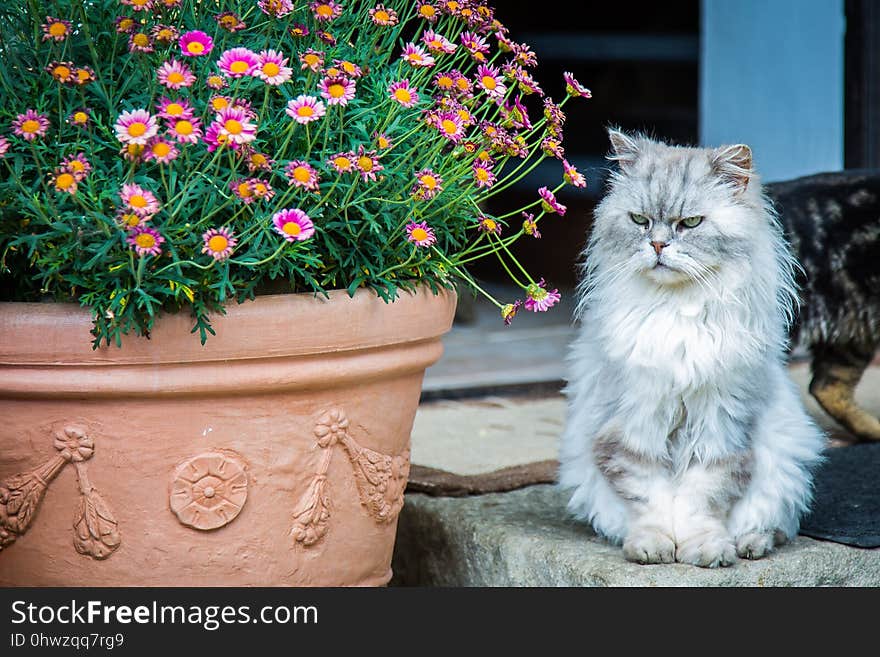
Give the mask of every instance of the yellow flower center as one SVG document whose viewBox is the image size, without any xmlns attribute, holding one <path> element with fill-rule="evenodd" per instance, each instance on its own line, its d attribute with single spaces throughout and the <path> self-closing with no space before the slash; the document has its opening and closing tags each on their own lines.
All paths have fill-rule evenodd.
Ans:
<svg viewBox="0 0 880 657">
<path fill-rule="evenodd" d="M 351 162 L 348 157 L 341 156 L 334 159 L 334 163 L 337 168 L 343 170 L 348 170 L 351 166 Z"/>
<path fill-rule="evenodd" d="M 173 116 L 181 116 L 184 112 L 184 108 L 181 104 L 177 103 L 171 103 L 166 106 L 165 111 L 168 115 Z"/>
<path fill-rule="evenodd" d="M 410 53 L 408 56 L 409 61 L 419 63 L 423 61 L 423 60 L 422 56 L 418 53 Z"/>
<path fill-rule="evenodd" d="M 282 227 L 283 232 L 288 235 L 296 236 L 300 234 L 302 230 L 301 226 L 298 223 L 291 221 L 285 223 Z"/>
<path fill-rule="evenodd" d="M 479 153 L 477 157 L 482 161 L 485 162 L 491 159 L 491 156 L 488 151 L 484 150 Z"/>
<path fill-rule="evenodd" d="M 230 28 L 234 28 L 238 25 L 238 21 L 236 17 L 232 15 L 226 15 L 221 18 L 221 23 L 224 27 L 228 29 Z"/>
<path fill-rule="evenodd" d="M 132 0 L 132 6 L 138 7 L 142 7 L 146 5 L 149 1 L 150 0 Z"/>
<path fill-rule="evenodd" d="M 130 124 L 127 129 L 129 135 L 133 137 L 139 137 L 145 134 L 147 130 L 147 126 L 144 122 L 137 121 Z"/>
<path fill-rule="evenodd" d="M 412 238 L 417 241 L 422 241 L 428 238 L 428 234 L 426 230 L 422 228 L 414 228 L 411 233 Z"/>
<path fill-rule="evenodd" d="M 187 44 L 187 50 L 189 53 L 198 55 L 203 53 L 205 49 L 205 45 L 200 42 L 196 41 L 192 41 Z"/>
<path fill-rule="evenodd" d="M 141 219 L 136 214 L 130 213 L 122 215 L 123 222 L 130 227 L 136 227 L 141 223 Z"/>
<path fill-rule="evenodd" d="M 63 80 L 68 78 L 71 76 L 72 72 L 70 68 L 64 65 L 57 65 L 53 71 L 53 75 L 57 78 Z"/>
<path fill-rule="evenodd" d="M 63 173 L 56 178 L 55 186 L 60 190 L 65 190 L 73 186 L 75 179 L 73 175 L 69 173 Z"/>
<path fill-rule="evenodd" d="M 297 166 L 293 172 L 293 178 L 299 182 L 304 183 L 308 182 L 311 178 L 311 174 L 309 170 L 305 167 L 301 166 Z"/>
<path fill-rule="evenodd" d="M 49 27 L 49 32 L 52 36 L 57 37 L 64 36 L 67 32 L 67 27 L 64 23 L 58 22 L 54 22 Z"/>
<path fill-rule="evenodd" d="M 373 162 L 372 158 L 365 156 L 360 156 L 357 161 L 358 167 L 364 171 L 371 171 L 373 168 Z"/>
<path fill-rule="evenodd" d="M 377 144 L 379 148 L 384 149 L 389 147 L 390 146 L 390 142 L 386 137 L 380 136 L 377 141 Z"/>
<path fill-rule="evenodd" d="M 461 109 L 457 111 L 459 118 L 466 122 L 471 120 L 471 116 L 470 112 L 466 109 Z"/>
<path fill-rule="evenodd" d="M 324 18 L 331 18 L 333 15 L 333 10 L 328 4 L 322 4 L 316 7 L 315 11 L 318 16 Z"/>
<path fill-rule="evenodd" d="M 252 194 L 252 190 L 247 182 L 243 182 L 238 185 L 237 189 L 239 196 L 243 198 L 249 198 Z"/>
<path fill-rule="evenodd" d="M 439 39 L 435 38 L 428 43 L 429 47 L 431 47 L 435 49 L 442 49 L 443 45 L 443 44 Z"/>
<path fill-rule="evenodd" d="M 175 132 L 182 135 L 187 136 L 193 133 L 194 128 L 193 124 L 189 121 L 184 119 L 176 122 L 174 128 Z"/>
<path fill-rule="evenodd" d="M 263 64 L 262 71 L 267 77 L 273 77 L 279 74 L 281 69 L 280 69 L 279 65 L 273 62 L 267 62 Z"/>
<path fill-rule="evenodd" d="M 226 98 L 222 97 L 217 97 L 211 100 L 212 108 L 217 111 L 227 108 L 229 104 Z"/>
<path fill-rule="evenodd" d="M 235 119 L 227 119 L 224 124 L 225 130 L 231 134 L 240 134 L 243 130 L 243 126 L 241 122 Z"/>
<path fill-rule="evenodd" d="M 214 235 L 209 239 L 208 244 L 208 248 L 215 253 L 224 251 L 228 246 L 229 243 L 227 238 L 221 235 Z"/>
<path fill-rule="evenodd" d="M 75 159 L 70 161 L 67 165 L 69 169 L 76 173 L 82 173 L 85 169 L 85 165 L 80 161 Z"/>
<path fill-rule="evenodd" d="M 74 122 L 78 124 L 85 124 L 88 120 L 88 114 L 82 111 L 74 112 L 73 118 Z"/>
<path fill-rule="evenodd" d="M 251 156 L 251 162 L 253 166 L 261 167 L 266 165 L 268 161 L 265 155 L 258 153 L 256 153 Z"/>
<path fill-rule="evenodd" d="M 121 30 L 126 31 L 133 26 L 134 22 L 131 18 L 125 18 L 119 22 L 118 27 Z"/>
<path fill-rule="evenodd" d="M 28 134 L 35 133 L 40 129 L 40 125 L 38 121 L 30 119 L 23 122 L 21 126 L 21 131 Z"/>
<path fill-rule="evenodd" d="M 224 80 L 219 76 L 213 75 L 208 77 L 207 81 L 209 85 L 222 86 Z"/>
<path fill-rule="evenodd" d="M 254 193 L 258 196 L 263 196 L 268 193 L 268 189 L 265 184 L 259 182 L 254 184 Z"/>
<path fill-rule="evenodd" d="M 437 84 L 439 88 L 444 89 L 449 89 L 453 86 L 454 80 L 450 77 L 445 75 L 437 78 Z"/>
<path fill-rule="evenodd" d="M 431 175 L 426 174 L 419 179 L 422 184 L 430 190 L 435 189 L 437 185 L 437 181 L 435 177 Z"/>
<path fill-rule="evenodd" d="M 135 239 L 135 242 L 137 246 L 145 249 L 149 249 L 153 247 L 156 242 L 155 238 L 152 234 L 144 232 L 139 234 Z"/>
<path fill-rule="evenodd" d="M 92 79 L 92 75 L 88 70 L 84 69 L 78 69 L 76 73 L 77 79 L 79 83 L 83 83 Z"/>
<path fill-rule="evenodd" d="M 242 60 L 238 60 L 233 62 L 230 66 L 230 71 L 237 74 L 242 74 L 246 72 L 250 67 L 249 63 Z"/>
<path fill-rule="evenodd" d="M 314 109 L 310 106 L 304 105 L 299 107 L 296 111 L 298 116 L 305 117 L 309 117 L 314 115 Z"/>
<path fill-rule="evenodd" d="M 375 19 L 380 22 L 387 22 L 391 20 L 390 14 L 384 10 L 377 10 L 374 15 Z"/>
<path fill-rule="evenodd" d="M 342 61 L 341 65 L 344 71 L 350 75 L 354 75 L 356 72 L 356 67 L 353 63 L 346 61 Z"/>
<path fill-rule="evenodd" d="M 460 5 L 460 3 L 454 0 L 451 0 L 446 3 L 447 8 L 451 11 L 455 11 L 459 9 Z"/>
<path fill-rule="evenodd" d="M 339 98 L 344 96 L 346 91 L 345 86 L 341 84 L 336 83 L 332 84 L 328 87 L 328 91 L 331 97 L 335 98 Z"/>
<path fill-rule="evenodd" d="M 171 146 L 164 142 L 157 142 L 152 146 L 152 150 L 153 154 L 159 157 L 164 157 L 168 155 L 171 150 Z"/>
<path fill-rule="evenodd" d="M 494 231 L 497 227 L 497 222 L 490 218 L 485 218 L 482 223 L 485 229 L 489 231 Z"/>
<path fill-rule="evenodd" d="M 441 123 L 441 127 L 444 132 L 451 135 L 456 133 L 458 129 L 457 124 L 453 121 L 449 119 L 444 119 Z"/>
<path fill-rule="evenodd" d="M 183 74 L 177 71 L 172 71 L 174 72 L 169 73 L 167 77 L 168 82 L 175 84 L 180 84 L 184 82 L 185 78 Z"/>
<path fill-rule="evenodd" d="M 173 37 L 173 33 L 168 28 L 162 28 L 157 34 L 156 39 L 164 41 L 170 41 Z"/>
<path fill-rule="evenodd" d="M 484 182 L 489 179 L 489 173 L 486 169 L 482 168 L 476 168 L 476 176 L 479 181 Z"/>
<path fill-rule="evenodd" d="M 132 41 L 136 46 L 143 47 L 149 45 L 149 39 L 146 35 L 142 33 L 138 33 L 133 36 Z"/>
<path fill-rule="evenodd" d="M 421 17 L 426 18 L 433 18 L 436 14 L 436 10 L 433 6 L 429 5 L 424 5 L 419 8 L 419 13 Z"/>
<path fill-rule="evenodd" d="M 316 55 L 312 53 L 304 55 L 304 62 L 310 67 L 314 67 L 320 64 L 320 58 Z"/>
<path fill-rule="evenodd" d="M 495 90 L 497 86 L 497 83 L 494 77 L 490 76 L 482 76 L 481 80 L 484 87 L 489 90 Z"/>
<path fill-rule="evenodd" d="M 130 206 L 137 208 L 144 208 L 148 206 L 148 201 L 144 196 L 139 194 L 135 194 L 130 197 L 128 202 Z"/>
<path fill-rule="evenodd" d="M 394 91 L 395 98 L 400 102 L 405 104 L 412 101 L 412 95 L 409 90 L 404 88 L 400 88 Z"/>
<path fill-rule="evenodd" d="M 464 78 L 458 78 L 455 83 L 457 87 L 458 87 L 460 91 L 466 91 L 470 88 L 470 84 L 468 80 Z"/>
</svg>

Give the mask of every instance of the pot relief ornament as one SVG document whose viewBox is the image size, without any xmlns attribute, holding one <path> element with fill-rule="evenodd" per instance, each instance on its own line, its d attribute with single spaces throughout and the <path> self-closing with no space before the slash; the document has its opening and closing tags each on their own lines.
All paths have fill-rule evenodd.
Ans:
<svg viewBox="0 0 880 657">
<path fill-rule="evenodd" d="M 74 518 L 74 547 L 78 553 L 99 560 L 109 557 L 121 544 L 118 524 L 109 506 L 90 481 L 86 462 L 94 455 L 95 443 L 81 427 L 69 426 L 55 432 L 54 443 L 57 454 L 33 470 L 15 475 L 0 483 L 0 550 L 6 548 L 25 533 L 34 520 L 47 488 L 60 471 L 70 462 L 74 466 L 78 483 L 79 497 Z"/>
<path fill-rule="evenodd" d="M 247 477 L 243 463 L 237 456 L 227 452 L 207 452 L 192 457 L 178 466 L 174 473 L 170 501 L 171 509 L 183 525 L 202 530 L 218 529 L 234 520 L 240 512 L 247 498 Z"/>
</svg>

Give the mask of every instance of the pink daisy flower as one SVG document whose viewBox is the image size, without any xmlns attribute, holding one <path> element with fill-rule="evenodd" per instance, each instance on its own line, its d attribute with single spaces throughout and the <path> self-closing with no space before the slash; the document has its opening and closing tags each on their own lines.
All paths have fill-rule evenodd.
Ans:
<svg viewBox="0 0 880 657">
<path fill-rule="evenodd" d="M 470 98 L 473 94 L 473 83 L 462 73 L 456 70 L 452 72 L 454 79 L 454 89 L 459 98 Z"/>
<path fill-rule="evenodd" d="M 189 87 L 195 82 L 196 77 L 186 64 L 173 59 L 163 63 L 159 68 L 157 72 L 157 76 L 159 83 L 171 89 L 177 90 L 184 87 Z"/>
<path fill-rule="evenodd" d="M 350 61 L 346 60 L 334 59 L 334 68 L 335 68 L 345 75 L 352 78 L 359 78 L 363 76 L 363 71 L 360 66 Z"/>
<path fill-rule="evenodd" d="M 209 88 L 215 90 L 219 90 L 225 88 L 228 84 L 225 78 L 218 74 L 212 74 L 207 77 L 205 81 L 205 85 Z"/>
<path fill-rule="evenodd" d="M 437 54 L 453 54 L 458 47 L 442 35 L 432 30 L 426 30 L 422 37 L 423 42 L 430 52 Z"/>
<path fill-rule="evenodd" d="M 555 305 L 560 301 L 561 297 L 556 288 L 549 292 L 545 287 L 546 284 L 543 278 L 537 284 L 533 283 L 529 285 L 526 291 L 527 298 L 524 304 L 525 310 L 536 312 L 545 312 Z"/>
<path fill-rule="evenodd" d="M 260 170 L 271 171 L 274 161 L 268 157 L 268 155 L 254 151 L 248 147 L 249 149 L 245 155 L 247 162 L 248 170 L 252 172 Z"/>
<path fill-rule="evenodd" d="M 484 38 L 478 34 L 469 31 L 465 31 L 460 36 L 461 43 L 470 54 L 481 61 L 485 59 L 485 55 L 489 50 L 489 46 Z"/>
<path fill-rule="evenodd" d="M 442 178 L 436 174 L 431 169 L 427 168 L 421 170 L 416 173 L 416 182 L 413 188 L 413 193 L 417 198 L 427 200 L 436 196 L 442 189 Z"/>
<path fill-rule="evenodd" d="M 376 155 L 376 151 L 366 151 L 362 145 L 359 147 L 355 162 L 356 167 L 359 170 L 364 181 L 369 180 L 375 181 L 378 173 L 384 169 Z"/>
<path fill-rule="evenodd" d="M 234 33 L 247 27 L 238 15 L 232 12 L 227 11 L 218 14 L 215 16 L 215 20 L 221 28 L 231 33 Z"/>
<path fill-rule="evenodd" d="M 158 133 L 158 126 L 155 118 L 146 109 L 137 109 L 130 111 L 125 111 L 120 114 L 114 126 L 115 133 L 120 142 L 127 144 L 144 145 Z"/>
<path fill-rule="evenodd" d="M 148 34 L 140 32 L 134 32 L 129 36 L 128 45 L 129 52 L 136 53 L 134 52 L 149 53 L 154 52 L 154 47 L 151 39 Z"/>
<path fill-rule="evenodd" d="M 28 141 L 32 141 L 45 135 L 49 127 L 49 121 L 47 117 L 31 109 L 27 109 L 25 113 L 17 115 L 11 124 L 14 134 L 23 138 Z"/>
<path fill-rule="evenodd" d="M 202 253 L 210 254 L 215 260 L 220 261 L 224 260 L 231 256 L 236 245 L 237 241 L 232 230 L 224 227 L 218 229 L 214 228 L 208 230 L 202 235 L 203 243 Z"/>
<path fill-rule="evenodd" d="M 330 1 L 324 2 L 312 1 L 309 6 L 316 21 L 321 22 L 329 22 L 339 17 L 342 12 L 342 6 L 336 2 Z"/>
<path fill-rule="evenodd" d="M 174 26 L 162 24 L 156 24 L 151 29 L 150 34 L 157 43 L 164 44 L 169 44 L 177 40 L 180 35 L 179 30 Z"/>
<path fill-rule="evenodd" d="M 558 140 L 548 137 L 541 141 L 541 148 L 544 153 L 561 161 L 564 157 L 564 149 Z"/>
<path fill-rule="evenodd" d="M 406 225 L 407 240 L 419 247 L 427 247 L 433 245 L 436 241 L 436 236 L 432 228 L 425 222 L 417 222 L 411 221 Z"/>
<path fill-rule="evenodd" d="M 567 208 L 556 200 L 555 195 L 546 187 L 540 187 L 538 192 L 542 200 L 542 207 L 546 213 L 557 213 L 562 217 L 566 212 Z"/>
<path fill-rule="evenodd" d="M 380 26 L 391 26 L 395 25 L 400 21 L 397 13 L 395 10 L 387 8 L 381 3 L 369 10 L 370 17 L 373 23 Z"/>
<path fill-rule="evenodd" d="M 67 118 L 67 122 L 71 125 L 74 125 L 80 127 L 87 127 L 91 120 L 90 111 L 86 108 L 80 108 L 71 113 Z"/>
<path fill-rule="evenodd" d="M 429 67 L 434 66 L 435 60 L 433 56 L 428 53 L 421 47 L 412 43 L 408 43 L 405 47 L 401 57 L 411 65 L 415 67 Z"/>
<path fill-rule="evenodd" d="M 83 152 L 74 155 L 68 156 L 62 160 L 61 165 L 62 169 L 69 172 L 75 177 L 77 181 L 81 181 L 85 179 L 88 174 L 93 168 Z"/>
<path fill-rule="evenodd" d="M 591 98 L 592 96 L 591 91 L 585 87 L 575 79 L 572 73 L 568 72 L 564 72 L 563 75 L 566 85 L 566 93 L 573 97 L 578 97 Z"/>
<path fill-rule="evenodd" d="M 455 75 L 451 72 L 443 71 L 437 73 L 432 80 L 433 85 L 439 90 L 445 93 L 455 91 Z"/>
<path fill-rule="evenodd" d="M 257 178 L 250 178 L 247 182 L 255 198 L 260 199 L 269 200 L 274 197 L 275 193 L 268 181 Z"/>
<path fill-rule="evenodd" d="M 261 79 L 267 84 L 273 86 L 277 86 L 291 79 L 293 70 L 287 66 L 288 59 L 284 57 L 282 53 L 271 49 L 262 51 L 259 53 L 257 66 L 253 71 L 252 75 Z"/>
<path fill-rule="evenodd" d="M 207 128 L 204 135 L 203 140 L 209 153 L 215 151 L 219 146 L 229 145 L 234 148 L 237 146 L 233 143 L 231 143 L 227 136 L 222 133 L 222 127 L 217 122 L 212 122 Z"/>
<path fill-rule="evenodd" d="M 512 104 L 505 103 L 502 110 L 502 114 L 509 125 L 518 130 L 529 130 L 533 127 L 529 118 L 527 108 L 521 103 L 521 96 L 514 99 Z"/>
<path fill-rule="evenodd" d="M 304 160 L 294 160 L 287 164 L 285 168 L 285 174 L 289 182 L 288 184 L 311 191 L 317 191 L 319 188 L 319 175 L 316 169 Z"/>
<path fill-rule="evenodd" d="M 492 66 L 480 65 L 478 68 L 476 82 L 491 98 L 502 98 L 507 90 L 504 78 L 498 69 Z"/>
<path fill-rule="evenodd" d="M 247 76 L 252 73 L 259 63 L 259 58 L 257 54 L 246 48 L 242 47 L 236 47 L 223 52 L 217 63 L 221 71 L 230 78 L 239 78 Z"/>
<path fill-rule="evenodd" d="M 196 144 L 203 135 L 201 123 L 199 118 L 191 116 L 187 118 L 171 119 L 168 122 L 168 133 L 179 143 L 187 143 Z"/>
<path fill-rule="evenodd" d="M 433 3 L 427 0 L 419 0 L 417 7 L 417 16 L 431 23 L 435 22 L 439 19 L 440 14 L 436 7 Z"/>
<path fill-rule="evenodd" d="M 297 122 L 301 124 L 306 124 L 319 119 L 324 116 L 326 111 L 323 103 L 316 97 L 305 95 L 301 95 L 287 103 L 286 113 L 290 116 Z"/>
<path fill-rule="evenodd" d="M 299 55 L 299 59 L 301 63 L 301 70 L 310 70 L 313 72 L 319 72 L 324 64 L 324 52 L 309 48 Z"/>
<path fill-rule="evenodd" d="M 72 195 L 76 193 L 78 186 L 78 180 L 72 173 L 62 168 L 57 168 L 50 177 L 50 182 L 57 192 L 67 193 Z"/>
<path fill-rule="evenodd" d="M 416 105 L 419 101 L 420 97 L 417 91 L 410 84 L 408 78 L 401 81 L 392 83 L 388 88 L 389 96 L 406 108 L 410 108 Z"/>
<path fill-rule="evenodd" d="M 143 158 L 145 146 L 143 145 L 131 143 L 127 143 L 120 149 L 119 153 L 126 161 L 133 162 L 140 162 Z"/>
<path fill-rule="evenodd" d="M 393 145 L 393 143 L 386 133 L 378 133 L 378 132 L 373 135 L 374 142 L 379 150 L 385 150 L 391 148 Z"/>
<path fill-rule="evenodd" d="M 352 152 L 340 152 L 330 157 L 326 162 L 339 173 L 349 173 L 356 170 L 356 154 Z"/>
<path fill-rule="evenodd" d="M 43 34 L 42 41 L 53 40 L 57 42 L 64 41 L 70 34 L 72 26 L 69 21 L 49 16 L 46 16 L 45 22 L 41 26 Z"/>
<path fill-rule="evenodd" d="M 9 148 L 9 142 L 7 138 L 0 136 L 0 158 L 4 157 L 7 152 Z"/>
<path fill-rule="evenodd" d="M 172 120 L 180 119 L 184 118 L 189 119 L 194 116 L 194 111 L 186 99 L 179 99 L 173 100 L 163 96 L 157 104 L 156 108 L 160 117 L 165 119 Z"/>
<path fill-rule="evenodd" d="M 295 38 L 301 38 L 309 35 L 309 31 L 308 27 L 303 24 L 299 23 L 294 23 L 289 30 L 289 33 Z"/>
<path fill-rule="evenodd" d="M 235 144 L 244 144 L 253 141 L 256 137 L 257 126 L 251 123 L 247 114 L 243 109 L 231 108 L 227 108 L 217 113 L 214 123 L 220 125 L 220 134 L 225 135 L 228 140 Z"/>
<path fill-rule="evenodd" d="M 285 16 L 294 11 L 294 5 L 292 0 L 259 0 L 258 5 L 263 12 L 268 15 L 276 18 Z"/>
<path fill-rule="evenodd" d="M 126 5 L 132 7 L 135 12 L 144 11 L 148 11 L 152 8 L 153 0 L 120 0 L 120 4 Z"/>
<path fill-rule="evenodd" d="M 197 30 L 185 32 L 179 39 L 179 44 L 181 51 L 184 56 L 191 57 L 205 56 L 209 54 L 213 48 L 213 39 L 203 31 Z"/>
<path fill-rule="evenodd" d="M 356 89 L 355 81 L 347 78 L 342 77 L 330 78 L 326 77 L 321 80 L 319 86 L 321 91 L 320 95 L 326 99 L 328 105 L 337 105 L 344 106 L 355 97 Z"/>
<path fill-rule="evenodd" d="M 331 33 L 327 31 L 320 30 L 316 32 L 316 36 L 324 43 L 330 46 L 335 46 L 337 43 L 337 39 Z"/>
<path fill-rule="evenodd" d="M 166 139 L 160 137 L 156 137 L 145 147 L 144 156 L 144 160 L 153 160 L 161 164 L 167 164 L 174 160 L 180 154 L 174 143 Z"/>
<path fill-rule="evenodd" d="M 473 175 L 475 183 L 478 188 L 490 188 L 496 181 L 496 176 L 490 167 L 484 164 L 480 161 L 476 160 L 473 165 Z"/>
<path fill-rule="evenodd" d="M 573 166 L 567 160 L 563 159 L 564 178 L 566 182 L 580 188 L 586 187 L 586 178 Z"/>
<path fill-rule="evenodd" d="M 481 232 L 494 234 L 500 236 L 502 231 L 500 223 L 496 220 L 487 216 L 480 216 L 478 219 L 478 228 Z"/>
<path fill-rule="evenodd" d="M 273 215 L 272 220 L 273 228 L 289 242 L 304 241 L 313 235 L 315 231 L 314 225 L 306 213 L 298 209 L 284 209 Z"/>
<path fill-rule="evenodd" d="M 510 326 L 519 309 L 522 305 L 522 301 L 518 300 L 513 303 L 504 305 L 501 309 L 502 318 L 506 326 Z"/>
<path fill-rule="evenodd" d="M 537 239 L 541 239 L 541 235 L 538 229 L 537 221 L 535 221 L 533 213 L 528 213 L 524 211 L 522 215 L 524 219 L 522 226 L 524 233 L 532 236 Z"/>
<path fill-rule="evenodd" d="M 257 199 L 249 179 L 238 179 L 236 180 L 230 181 L 229 185 L 232 192 L 247 205 L 248 205 Z"/>
<path fill-rule="evenodd" d="M 137 184 L 132 183 L 130 184 L 123 184 L 121 192 L 121 200 L 128 210 L 142 217 L 148 217 L 152 216 L 158 212 L 160 208 L 160 204 L 155 196 L 152 192 L 145 190 Z"/>
<path fill-rule="evenodd" d="M 165 240 L 157 230 L 151 227 L 142 225 L 138 225 L 131 230 L 127 238 L 127 241 L 138 256 L 158 256 L 161 252 L 161 245 Z"/>
<path fill-rule="evenodd" d="M 454 111 L 438 112 L 433 121 L 441 136 L 455 143 L 459 142 L 464 134 L 464 125 L 458 113 Z"/>
</svg>

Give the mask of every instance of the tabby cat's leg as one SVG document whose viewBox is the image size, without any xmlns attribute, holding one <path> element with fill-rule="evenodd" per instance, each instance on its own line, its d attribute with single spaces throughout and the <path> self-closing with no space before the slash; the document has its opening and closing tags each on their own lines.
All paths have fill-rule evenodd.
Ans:
<svg viewBox="0 0 880 657">
<path fill-rule="evenodd" d="M 812 395 L 826 412 L 857 437 L 864 440 L 880 440 L 880 421 L 858 405 L 854 398 L 854 391 L 874 354 L 877 345 L 862 345 L 854 343 L 835 344 L 829 343 L 820 343 L 812 347 L 813 360 L 812 369 L 813 377 L 809 388 Z"/>
</svg>

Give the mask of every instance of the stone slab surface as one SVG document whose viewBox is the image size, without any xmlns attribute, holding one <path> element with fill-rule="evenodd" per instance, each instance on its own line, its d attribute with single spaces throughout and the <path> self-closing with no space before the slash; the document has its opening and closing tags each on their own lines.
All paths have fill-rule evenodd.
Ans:
<svg viewBox="0 0 880 657">
<path fill-rule="evenodd" d="M 553 486 L 541 485 L 505 493 L 459 498 L 438 498 L 409 493 L 400 519 L 393 567 L 395 574 L 391 584 L 430 586 L 528 586 L 701 587 L 724 586 L 752 587 L 773 586 L 880 586 L 880 550 L 862 549 L 801 537 L 763 560 L 741 561 L 729 568 L 709 570 L 681 564 L 642 566 L 624 561 L 620 548 L 603 542 L 586 525 L 573 521 L 565 511 L 566 494 Z"/>
</svg>

